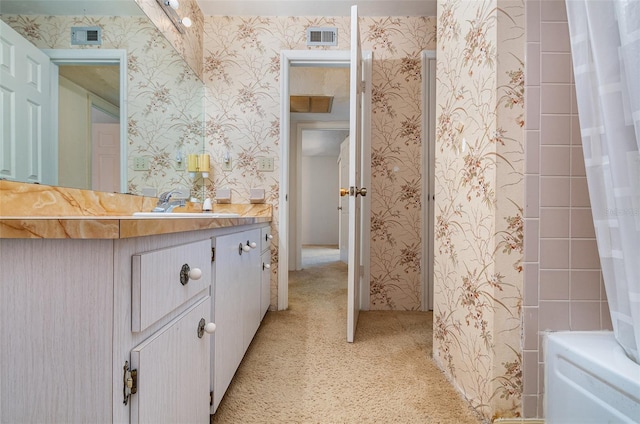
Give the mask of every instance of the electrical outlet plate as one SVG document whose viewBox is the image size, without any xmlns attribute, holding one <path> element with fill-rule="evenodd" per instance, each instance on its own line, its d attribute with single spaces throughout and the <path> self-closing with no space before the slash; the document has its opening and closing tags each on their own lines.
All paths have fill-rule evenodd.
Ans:
<svg viewBox="0 0 640 424">
<path fill-rule="evenodd" d="M 257 170 L 263 172 L 269 172 L 274 171 L 274 158 L 272 157 L 258 157 L 257 160 Z"/>
<path fill-rule="evenodd" d="M 149 170 L 149 159 L 148 157 L 144 157 L 140 156 L 142 157 L 134 157 L 133 160 L 133 167 L 134 171 L 145 171 Z"/>
</svg>

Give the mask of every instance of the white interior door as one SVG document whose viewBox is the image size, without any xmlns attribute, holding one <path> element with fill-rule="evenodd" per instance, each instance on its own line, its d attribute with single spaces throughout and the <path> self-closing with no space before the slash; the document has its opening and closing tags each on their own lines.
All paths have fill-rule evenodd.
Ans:
<svg viewBox="0 0 640 424">
<path fill-rule="evenodd" d="M 48 56 L 25 39 L 4 22 L 0 21 L 1 34 L 0 39 L 0 49 L 4 52 L 0 56 L 0 114 L 1 118 L 0 141 L 0 177 L 12 180 L 49 184 L 57 184 L 57 160 L 51 159 L 58 156 L 50 143 L 50 86 L 49 71 L 50 61 Z"/>
<path fill-rule="evenodd" d="M 349 148 L 349 241 L 348 274 L 347 336 L 348 343 L 354 341 L 360 305 L 361 243 L 360 233 L 361 207 L 361 196 L 366 195 L 366 188 L 361 187 L 362 115 L 362 97 L 363 89 L 362 64 L 363 60 L 360 42 L 357 5 L 351 7 L 351 45 L 350 68 L 350 125 Z"/>
<path fill-rule="evenodd" d="M 116 192 L 120 192 L 120 124 L 104 123 L 94 123 L 92 126 L 92 189 L 97 191 Z"/>
</svg>

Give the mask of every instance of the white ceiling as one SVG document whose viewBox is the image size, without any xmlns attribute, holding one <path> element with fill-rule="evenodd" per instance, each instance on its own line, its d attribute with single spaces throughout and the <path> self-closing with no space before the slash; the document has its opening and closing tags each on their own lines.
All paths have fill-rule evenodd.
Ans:
<svg viewBox="0 0 640 424">
<path fill-rule="evenodd" d="M 436 16 L 436 0 L 196 0 L 205 16 L 323 16 L 350 16 L 350 9 L 352 5 L 358 5 L 359 16 Z"/>
</svg>

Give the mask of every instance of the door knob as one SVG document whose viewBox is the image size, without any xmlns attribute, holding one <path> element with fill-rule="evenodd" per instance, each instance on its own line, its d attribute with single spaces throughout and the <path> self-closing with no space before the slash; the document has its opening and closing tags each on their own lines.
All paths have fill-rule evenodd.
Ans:
<svg viewBox="0 0 640 424">
<path fill-rule="evenodd" d="M 344 188 L 340 188 L 340 190 L 339 192 L 341 197 L 343 197 L 349 194 L 349 189 Z"/>
<path fill-rule="evenodd" d="M 358 189 L 356 188 L 355 192 L 357 197 L 357 195 L 360 195 L 364 197 L 367 193 L 367 189 L 366 188 L 362 188 Z"/>
</svg>

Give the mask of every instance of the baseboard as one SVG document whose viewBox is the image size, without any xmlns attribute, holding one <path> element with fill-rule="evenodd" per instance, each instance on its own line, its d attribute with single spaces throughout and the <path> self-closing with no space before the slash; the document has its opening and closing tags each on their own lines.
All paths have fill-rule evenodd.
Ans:
<svg viewBox="0 0 640 424">
<path fill-rule="evenodd" d="M 543 424 L 545 423 L 544 419 L 537 419 L 515 418 L 501 418 L 494 421 L 492 422 L 495 424 Z"/>
</svg>

